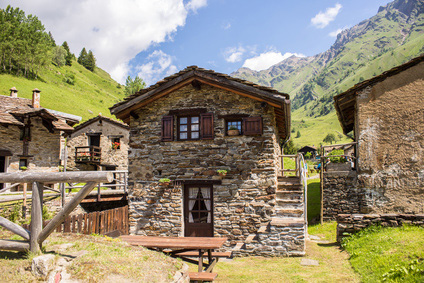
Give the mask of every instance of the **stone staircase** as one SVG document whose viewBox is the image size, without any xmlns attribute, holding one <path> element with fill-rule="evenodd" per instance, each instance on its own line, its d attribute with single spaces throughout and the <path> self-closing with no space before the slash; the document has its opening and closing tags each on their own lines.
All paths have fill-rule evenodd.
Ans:
<svg viewBox="0 0 424 283">
<path fill-rule="evenodd" d="M 233 252 L 236 255 L 243 250 L 255 250 L 255 254 L 267 256 L 301 256 L 305 255 L 305 239 L 306 225 L 304 217 L 305 210 L 304 207 L 304 197 L 303 188 L 299 177 L 278 177 L 278 184 L 276 192 L 276 202 L 273 216 L 270 222 L 262 224 L 256 233 L 249 235 L 244 242 L 240 242 L 234 247 Z"/>
</svg>

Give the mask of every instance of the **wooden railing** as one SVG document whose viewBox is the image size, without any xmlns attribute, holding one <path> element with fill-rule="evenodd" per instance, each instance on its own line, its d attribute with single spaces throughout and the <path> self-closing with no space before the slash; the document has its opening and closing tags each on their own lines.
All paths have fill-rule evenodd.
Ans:
<svg viewBox="0 0 424 283">
<path fill-rule="evenodd" d="M 98 234 L 116 236 L 129 234 L 129 227 L 128 206 L 118 208 L 95 212 L 78 214 L 66 217 L 64 221 L 56 228 L 56 232 L 68 233 L 93 234 L 93 233 Z M 50 222 L 46 221 L 42 224 L 45 226 Z M 27 225 L 22 226 L 28 229 Z"/>
<path fill-rule="evenodd" d="M 82 163 L 99 163 L 101 160 L 101 148 L 97 146 L 82 146 L 78 147 L 75 147 L 75 162 Z"/>
<path fill-rule="evenodd" d="M 9 250 L 39 252 L 41 249 L 43 241 L 55 230 L 99 182 L 111 182 L 113 178 L 111 173 L 104 171 L 80 171 L 78 172 L 56 172 L 52 173 L 40 172 L 28 172 L 6 173 L 0 173 L 0 183 L 32 183 L 32 194 L 31 217 L 30 230 L 25 229 L 17 224 L 12 222 L 5 218 L 0 216 L 0 225 L 12 232 L 24 238 L 24 241 L 0 240 L 0 249 Z M 42 226 L 43 194 L 44 188 L 44 183 L 62 183 L 71 182 L 83 182 L 87 184 L 80 190 L 44 228 Z"/>
</svg>

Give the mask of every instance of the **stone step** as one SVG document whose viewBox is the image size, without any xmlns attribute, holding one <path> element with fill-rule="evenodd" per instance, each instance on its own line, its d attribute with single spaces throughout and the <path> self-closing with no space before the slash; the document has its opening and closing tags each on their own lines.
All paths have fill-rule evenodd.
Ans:
<svg viewBox="0 0 424 283">
<path fill-rule="evenodd" d="M 304 211 L 304 209 L 294 208 L 285 208 L 277 207 L 275 210 L 275 215 L 281 217 L 300 217 L 303 215 Z"/>
<path fill-rule="evenodd" d="M 277 197 L 276 200 L 277 203 L 290 204 L 303 204 L 303 200 L 300 198 L 296 199 L 280 198 Z"/>
<path fill-rule="evenodd" d="M 300 178 L 298 177 L 278 177 L 278 182 L 280 183 L 284 183 L 290 185 L 290 184 L 293 185 L 301 185 Z"/>
<path fill-rule="evenodd" d="M 278 186 L 276 190 L 277 191 L 293 191 L 301 193 L 303 193 L 303 188 L 299 186 Z"/>
<path fill-rule="evenodd" d="M 279 227 L 292 226 L 301 227 L 305 225 L 305 221 L 304 218 L 299 217 L 293 218 L 287 218 L 277 217 L 273 217 L 271 221 L 271 225 L 274 226 L 281 226 Z"/>
</svg>

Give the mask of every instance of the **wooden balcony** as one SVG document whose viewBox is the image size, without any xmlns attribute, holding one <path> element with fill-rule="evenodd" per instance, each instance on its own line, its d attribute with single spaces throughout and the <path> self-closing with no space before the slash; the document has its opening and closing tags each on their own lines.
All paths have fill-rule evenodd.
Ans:
<svg viewBox="0 0 424 283">
<path fill-rule="evenodd" d="M 101 159 L 101 148 L 96 146 L 82 146 L 80 147 L 76 147 L 75 150 L 75 162 L 78 163 L 100 163 Z"/>
</svg>

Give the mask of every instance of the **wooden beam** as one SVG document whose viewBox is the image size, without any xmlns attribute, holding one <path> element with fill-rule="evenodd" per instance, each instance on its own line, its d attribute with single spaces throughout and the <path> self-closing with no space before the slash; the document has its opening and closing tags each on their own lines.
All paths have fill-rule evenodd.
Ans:
<svg viewBox="0 0 424 283">
<path fill-rule="evenodd" d="M 13 222 L 12 222 L 5 218 L 0 216 L 0 226 L 1 226 L 14 233 L 22 237 L 27 240 L 31 239 L 30 238 L 30 232 L 17 224 Z"/>
<path fill-rule="evenodd" d="M 38 237 L 38 243 L 42 243 L 64 220 L 78 205 L 90 192 L 97 184 L 96 182 L 88 182 L 63 208 L 46 226 L 41 232 Z"/>
<path fill-rule="evenodd" d="M 88 171 L 66 172 L 54 172 L 46 174 L 45 172 L 37 172 L 25 171 L 27 172 L 5 173 L 0 173 L 0 183 L 31 183 L 35 182 L 50 183 L 57 183 L 72 182 L 76 183 L 87 182 L 101 182 L 108 183 L 113 181 L 113 173 L 105 171 Z"/>
<path fill-rule="evenodd" d="M 42 229 L 42 215 L 43 195 L 43 191 L 44 183 L 34 182 L 33 181 L 32 192 L 31 218 L 30 230 L 31 232 L 30 243 L 30 251 L 37 254 L 40 250 L 40 246 L 37 241 L 37 239 Z"/>
<path fill-rule="evenodd" d="M 0 250 L 7 250 L 20 251 L 24 252 L 29 250 L 29 243 L 26 241 L 7 240 L 0 240 Z"/>
</svg>

